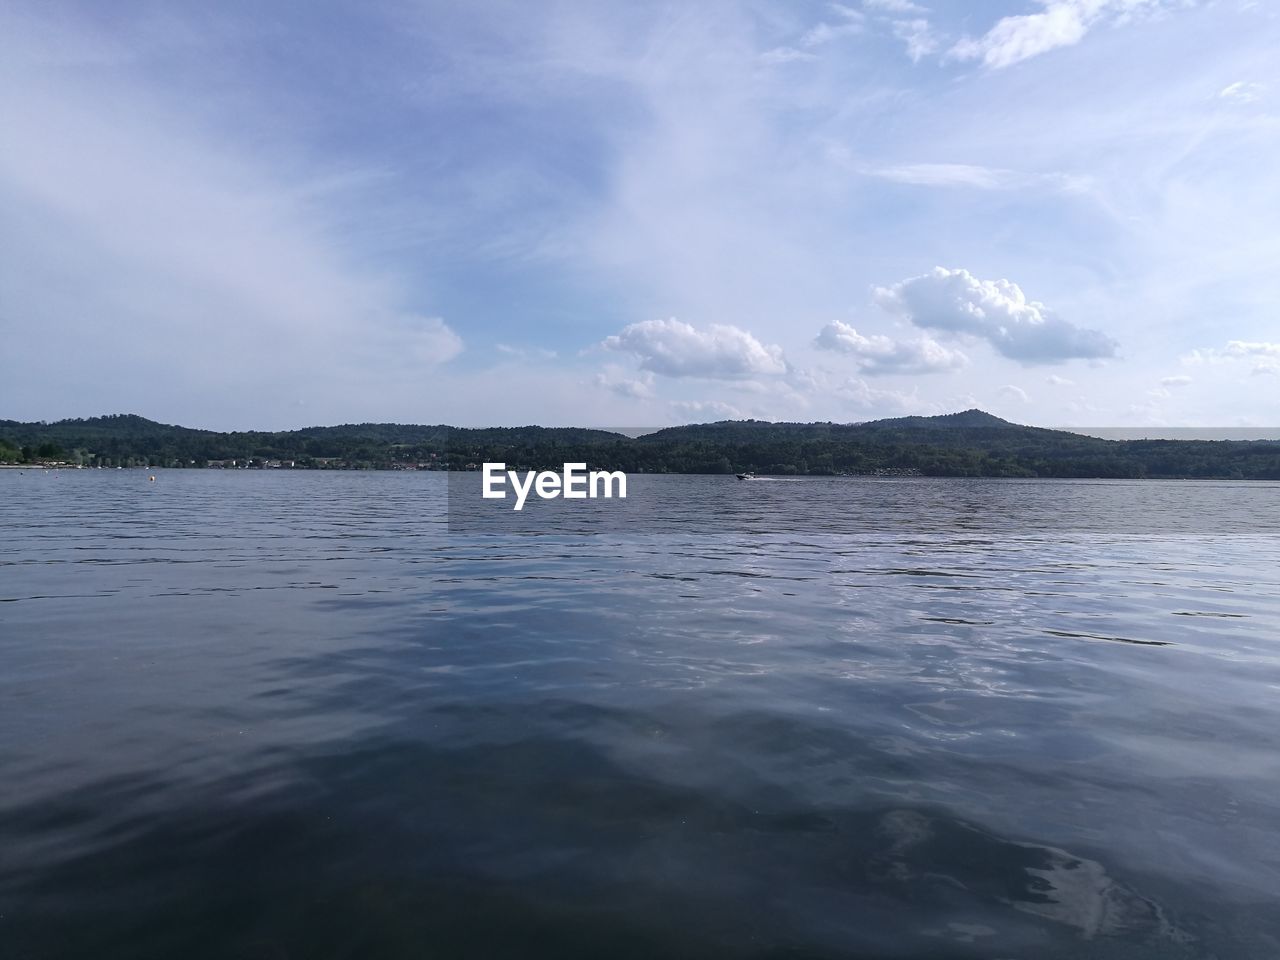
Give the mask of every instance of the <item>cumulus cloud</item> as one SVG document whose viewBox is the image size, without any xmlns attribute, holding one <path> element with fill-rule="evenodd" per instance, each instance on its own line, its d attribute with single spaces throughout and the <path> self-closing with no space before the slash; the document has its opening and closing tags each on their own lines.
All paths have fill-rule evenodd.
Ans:
<svg viewBox="0 0 1280 960">
<path fill-rule="evenodd" d="M 1108 22 L 1124 22 L 1143 10 L 1153 10 L 1165 5 L 1165 0 L 1040 0 L 1043 10 L 1037 13 L 1003 17 L 986 34 L 977 38 L 966 37 L 952 47 L 949 56 L 961 60 L 980 60 L 985 66 L 995 69 L 1006 67 L 1057 48 L 1076 44 L 1095 26 Z"/>
<path fill-rule="evenodd" d="M 887 336 L 860 334 L 855 327 L 837 320 L 824 326 L 813 343 L 819 348 L 853 357 L 865 374 L 910 374 L 943 372 L 960 368 L 967 363 L 967 357 L 959 351 L 950 349 L 927 337 L 900 341 Z"/>
<path fill-rule="evenodd" d="M 1071 359 L 1095 359 L 1115 356 L 1116 342 L 1099 331 L 1077 327 L 1054 314 L 1043 303 L 1028 300 L 1018 285 L 1008 280 L 983 281 L 965 270 L 937 267 L 930 273 L 874 290 L 874 298 L 883 308 L 914 323 L 918 327 L 986 339 L 1000 354 L 1025 364 L 1059 363 Z"/>
<path fill-rule="evenodd" d="M 1160 384 L 1165 387 L 1175 387 L 1189 385 L 1192 381 L 1192 377 L 1184 375 L 1176 375 L 1164 377 L 1160 379 Z"/>
<path fill-rule="evenodd" d="M 764 375 L 779 375 L 788 371 L 781 347 L 763 344 L 750 333 L 735 326 L 714 324 L 700 330 L 687 323 L 672 318 L 639 322 L 628 326 L 618 334 L 605 339 L 602 345 L 607 349 L 630 354 L 638 360 L 641 369 L 666 376 L 737 380 Z"/>
<path fill-rule="evenodd" d="M 1012 398 L 1024 403 L 1031 401 L 1028 395 L 1022 388 L 1015 385 L 1007 384 L 1000 387 L 999 392 L 1001 396 Z"/>
<path fill-rule="evenodd" d="M 1055 386 L 1070 386 L 1074 385 L 1074 380 L 1054 374 L 1047 377 L 1047 382 Z"/>
</svg>

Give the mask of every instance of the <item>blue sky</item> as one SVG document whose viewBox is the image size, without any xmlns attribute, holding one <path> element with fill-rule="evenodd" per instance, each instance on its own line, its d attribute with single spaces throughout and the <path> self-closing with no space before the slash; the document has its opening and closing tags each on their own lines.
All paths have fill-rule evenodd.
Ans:
<svg viewBox="0 0 1280 960">
<path fill-rule="evenodd" d="M 0 12 L 0 329 L 5 349 L 0 418 L 47 419 L 124 411 L 209 428 L 274 428 L 367 420 L 501 424 L 655 425 L 736 417 L 848 421 L 978 406 L 1014 420 L 1049 425 L 1276 425 L 1280 413 L 1280 8 L 1246 0 L 855 0 L 757 3 L 7 3 Z"/>
</svg>

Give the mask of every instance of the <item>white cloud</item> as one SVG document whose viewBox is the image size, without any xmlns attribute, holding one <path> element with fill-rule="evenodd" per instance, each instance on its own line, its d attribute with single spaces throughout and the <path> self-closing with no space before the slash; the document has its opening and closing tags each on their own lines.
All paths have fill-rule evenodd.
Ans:
<svg viewBox="0 0 1280 960">
<path fill-rule="evenodd" d="M 983 281 L 965 270 L 936 267 L 931 273 L 902 281 L 889 288 L 875 288 L 874 300 L 887 310 L 908 319 L 918 327 L 978 337 L 987 340 L 1000 354 L 1025 364 L 1056 363 L 1076 358 L 1095 359 L 1115 356 L 1116 343 L 1100 331 L 1081 328 L 1059 318 L 1042 303 L 1028 300 L 1016 283 L 1006 280 Z"/>
<path fill-rule="evenodd" d="M 860 10 L 833 2 L 829 7 L 836 16 L 835 21 L 823 21 L 814 26 L 800 40 L 801 46 L 812 47 L 821 46 L 841 38 L 861 33 L 864 28 L 864 16 Z"/>
<path fill-rule="evenodd" d="M 863 0 L 863 8 L 872 11 L 881 11 L 894 14 L 920 14 L 928 12 L 925 8 L 909 0 Z"/>
<path fill-rule="evenodd" d="M 315 417 L 348 417 L 379 402 L 405 410 L 421 402 L 425 375 L 460 354 L 463 339 L 447 322 L 430 314 L 430 302 L 409 272 L 370 262 L 340 225 L 352 199 L 376 167 L 282 161 L 283 147 L 262 149 L 254 136 L 241 143 L 207 116 L 200 98 L 173 93 L 179 83 L 143 82 L 133 68 L 158 56 L 139 35 L 122 45 L 81 33 L 71 16 L 25 17 L 0 12 L 0 125 L 7 133 L 0 163 L 0 316 L 22 334 L 3 338 L 30 409 L 39 416 L 80 415 L 126 409 L 193 424 L 273 426 L 293 417 L 300 398 Z M 78 385 L 53 402 L 40 385 L 56 375 Z M 91 52 L 92 79 L 79 60 Z"/>
<path fill-rule="evenodd" d="M 965 164 L 935 163 L 913 163 L 865 170 L 866 174 L 902 183 L 931 186 L 965 186 L 992 189 L 1003 186 L 1008 182 L 1011 171 Z"/>
<path fill-rule="evenodd" d="M 1029 403 L 1030 399 L 1027 393 L 1021 388 L 1015 385 L 1007 384 L 1000 387 L 998 392 L 1002 396 L 1013 398 L 1023 403 Z"/>
<path fill-rule="evenodd" d="M 1004 168 L 967 164 L 927 162 L 856 168 L 858 173 L 906 184 L 942 187 L 967 187 L 988 190 L 1002 190 L 1038 187 L 1077 193 L 1085 192 L 1090 185 L 1089 178 L 1061 173 L 1035 174 Z"/>
<path fill-rule="evenodd" d="M 939 49 L 939 41 L 927 21 L 921 17 L 909 20 L 898 20 L 893 23 L 893 34 L 905 43 L 908 56 L 914 64 Z"/>
<path fill-rule="evenodd" d="M 1176 387 L 1188 385 L 1192 382 L 1192 377 L 1183 375 L 1176 375 L 1164 377 L 1160 379 L 1160 385 L 1167 387 Z"/>
<path fill-rule="evenodd" d="M 1254 342 L 1233 340 L 1228 342 L 1226 349 L 1228 355 L 1234 357 L 1262 357 L 1280 360 L 1280 343 L 1262 342 Z"/>
<path fill-rule="evenodd" d="M 641 369 L 671 377 L 694 377 L 712 379 L 743 379 L 763 375 L 779 375 L 786 372 L 787 366 L 780 346 L 763 344 L 748 332 L 732 325 L 713 324 L 701 330 L 672 317 L 666 320 L 649 320 L 630 325 L 618 334 L 605 339 L 602 345 L 607 349 L 627 353 L 637 358 Z"/>
<path fill-rule="evenodd" d="M 446 418 L 459 422 L 624 422 L 640 402 L 591 385 L 603 362 L 565 356 L 570 344 L 598 343 L 633 319 L 670 316 L 731 322 L 798 361 L 825 319 L 846 316 L 850 292 L 915 276 L 936 262 L 1021 281 L 1070 320 L 1120 338 L 1130 356 L 1107 375 L 1072 371 L 1100 411 L 1094 422 L 1118 422 L 1125 404 L 1172 371 L 1196 376 L 1196 415 L 1206 423 L 1245 411 L 1275 422 L 1275 378 L 1248 376 L 1261 357 L 1201 373 L 1165 364 L 1168 348 L 1226 344 L 1214 318 L 1228 315 L 1242 340 L 1274 340 L 1279 170 L 1275 118 L 1216 96 L 1234 82 L 1265 81 L 1272 99 L 1277 19 L 1237 13 L 1231 1 L 1122 36 L 1108 14 L 1078 46 L 1008 69 L 912 70 L 891 25 L 918 15 L 866 5 L 864 36 L 801 48 L 806 27 L 845 20 L 822 2 L 805 7 L 765 0 L 764 4 L 690 6 L 671 17 L 652 5 L 509 6 L 499 18 L 461 5 L 425 18 L 393 5 L 420 30 L 395 41 L 396 57 L 377 41 L 392 8 L 372 4 L 350 57 L 359 84 L 311 84 L 305 44 L 268 67 L 260 54 L 272 41 L 240 13 L 205 17 L 244 36 L 201 30 L 201 47 L 174 51 L 149 45 L 156 18 L 92 18 L 75 11 L 39 18 L 118 43 L 119 63 L 22 68 L 35 45 L 0 16 L 0 98 L 9 134 L 0 167 L 21 166 L 0 197 L 0 327 L 13 378 L 0 395 L 30 418 L 125 409 L 212 426 L 285 425 L 277 396 L 307 399 L 307 421 Z M 991 350 L 929 329 L 928 336 L 973 358 L 964 374 L 919 378 L 922 408 L 964 388 L 988 398 L 1011 379 L 1043 403 L 1046 369 L 1018 371 Z M 416 371 L 369 346 L 405 316 L 441 313 L 467 341 L 471 361 Z M 792 375 L 752 375 L 769 393 L 747 393 L 748 380 L 653 382 L 662 399 L 714 399 L 791 416 L 776 398 Z M 1043 12 L 1036 0 L 953 8 L 940 9 L 934 28 L 981 37 L 1003 14 Z M 516 362 L 494 342 L 560 347 L 563 364 Z M 464 105 L 478 118 L 444 139 L 403 137 L 404 130 L 432 130 Z M 857 330 L 906 339 L 927 331 L 895 329 L 871 314 Z M 835 417 L 840 398 L 806 390 L 815 418 Z M 887 383 L 827 354 L 822 364 L 880 387 Z M 1055 187 L 1055 171 L 1089 178 L 1088 192 Z M 52 171 L 69 204 L 51 202 L 40 170 Z M 610 353 L 624 381 L 642 373 L 628 355 Z M 342 139 L 353 116 L 368 122 L 368 137 Z M 263 67 L 230 78 L 227 59 Z M 333 188 L 345 174 L 384 180 Z M 538 321 L 510 315 L 513 294 Z M 1051 264 L 1054 286 L 1032 280 Z"/>
<path fill-rule="evenodd" d="M 801 46 L 821 46 L 842 37 L 849 37 L 864 31 L 860 23 L 820 23 L 799 39 Z"/>
<path fill-rule="evenodd" d="M 1242 81 L 1238 81 L 1230 84 L 1219 92 L 1218 97 L 1235 103 L 1244 104 L 1254 103 L 1261 99 L 1264 87 L 1257 83 Z"/>
<path fill-rule="evenodd" d="M 818 348 L 853 356 L 865 374 L 924 373 L 942 372 L 957 369 L 967 364 L 967 357 L 959 351 L 950 349 L 927 337 L 901 341 L 882 335 L 862 335 L 853 326 L 837 320 L 824 326 L 814 342 Z"/>
<path fill-rule="evenodd" d="M 952 47 L 950 55 L 959 60 L 980 60 L 989 68 L 1003 68 L 1057 48 L 1076 44 L 1094 27 L 1104 22 L 1125 22 L 1144 8 L 1154 9 L 1162 6 L 1165 0 L 1040 0 L 1043 10 L 1037 13 L 1004 17 L 985 34 L 977 39 L 966 37 Z"/>
<path fill-rule="evenodd" d="M 824 45 L 842 37 L 856 34 L 862 32 L 862 25 L 854 23 L 831 24 L 824 22 L 818 24 L 808 31 L 801 39 L 801 45 L 809 47 L 814 47 Z"/>
<path fill-rule="evenodd" d="M 908 56 L 914 64 L 940 48 L 939 39 L 924 16 L 929 10 L 909 0 L 863 0 L 864 9 L 882 23 L 887 21 L 895 37 L 905 43 Z"/>
<path fill-rule="evenodd" d="M 1055 374 L 1051 374 L 1046 379 L 1049 384 L 1056 386 L 1073 386 L 1075 381 Z"/>
<path fill-rule="evenodd" d="M 1217 365 L 1245 361 L 1253 362 L 1252 374 L 1280 373 L 1280 343 L 1260 341 L 1252 341 L 1230 340 L 1223 349 L 1211 348 L 1193 350 L 1182 358 L 1182 362 L 1187 365 Z"/>
</svg>

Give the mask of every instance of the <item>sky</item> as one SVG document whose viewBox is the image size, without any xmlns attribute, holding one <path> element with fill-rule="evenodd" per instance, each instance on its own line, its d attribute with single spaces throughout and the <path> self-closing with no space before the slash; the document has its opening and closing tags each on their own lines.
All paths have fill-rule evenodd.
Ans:
<svg viewBox="0 0 1280 960">
<path fill-rule="evenodd" d="M 209 429 L 273 429 L 367 421 L 501 425 L 651 426 L 741 418 L 848 422 L 977 407 L 1018 422 L 1050 426 L 1277 426 L 1280 418 L 1280 5 L 1266 0 L 940 0 L 577 2 L 45 2 L 9 1 L 0 8 L 0 419 L 46 420 L 124 412 Z"/>
</svg>

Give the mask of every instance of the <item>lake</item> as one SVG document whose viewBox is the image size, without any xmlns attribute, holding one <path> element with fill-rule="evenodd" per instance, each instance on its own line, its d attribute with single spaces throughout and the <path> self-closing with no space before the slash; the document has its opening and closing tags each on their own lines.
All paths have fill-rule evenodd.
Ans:
<svg viewBox="0 0 1280 960">
<path fill-rule="evenodd" d="M 527 516 L 473 518 L 441 474 L 211 471 L 2 471 L 0 486 L 0 954 L 7 958 L 652 957 L 811 958 L 1247 958 L 1280 956 L 1280 484 L 827 478 L 784 483 L 716 477 L 640 477 L 627 503 L 534 504 Z M 607 521 L 582 528 L 578 505 Z"/>
</svg>

